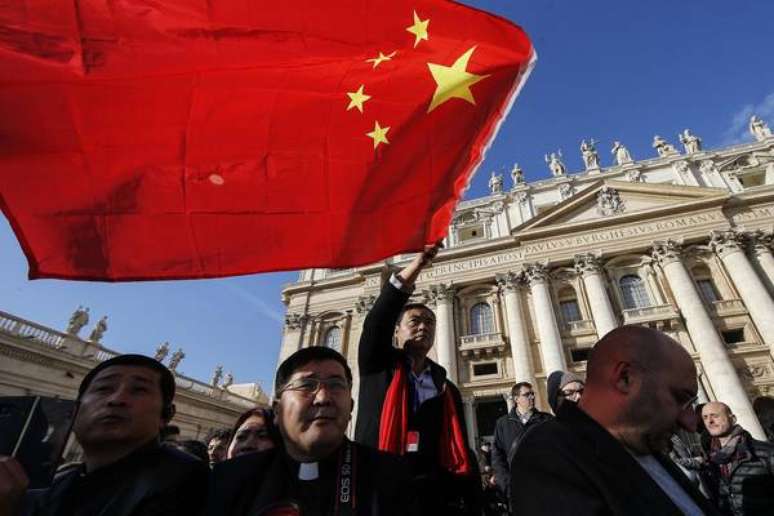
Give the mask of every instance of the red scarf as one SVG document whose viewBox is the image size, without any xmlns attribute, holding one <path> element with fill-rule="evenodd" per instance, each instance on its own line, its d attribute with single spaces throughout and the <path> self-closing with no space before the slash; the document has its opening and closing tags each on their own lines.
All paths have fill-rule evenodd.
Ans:
<svg viewBox="0 0 774 516">
<path fill-rule="evenodd" d="M 408 423 L 409 390 L 406 368 L 399 365 L 395 368 L 392 380 L 386 394 L 381 414 L 379 433 L 379 450 L 402 455 L 406 452 L 407 443 Z M 465 475 L 471 473 L 471 467 L 468 456 L 464 436 L 451 391 L 444 386 L 442 394 L 443 400 L 442 428 L 449 431 L 441 433 L 440 452 L 440 463 L 447 470 L 454 474 Z"/>
</svg>

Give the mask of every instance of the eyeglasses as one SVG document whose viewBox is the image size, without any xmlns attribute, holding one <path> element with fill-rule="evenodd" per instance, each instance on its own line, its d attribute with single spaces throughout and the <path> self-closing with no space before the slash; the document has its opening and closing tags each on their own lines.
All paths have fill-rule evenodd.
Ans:
<svg viewBox="0 0 774 516">
<path fill-rule="evenodd" d="M 533 392 L 528 392 L 517 395 L 517 397 L 520 396 L 527 398 L 533 398 L 535 397 L 535 393 Z"/>
<path fill-rule="evenodd" d="M 334 377 L 326 379 L 322 379 L 314 377 L 306 377 L 288 382 L 285 386 L 281 388 L 277 394 L 278 398 L 284 391 L 295 391 L 307 396 L 315 395 L 321 388 L 324 385 L 328 391 L 335 394 L 339 394 L 344 392 L 350 388 L 350 384 L 346 379 L 339 377 Z"/>
<path fill-rule="evenodd" d="M 565 397 L 570 397 L 576 395 L 582 395 L 584 391 L 583 387 L 578 389 L 574 389 L 562 390 L 559 392 Z"/>
</svg>

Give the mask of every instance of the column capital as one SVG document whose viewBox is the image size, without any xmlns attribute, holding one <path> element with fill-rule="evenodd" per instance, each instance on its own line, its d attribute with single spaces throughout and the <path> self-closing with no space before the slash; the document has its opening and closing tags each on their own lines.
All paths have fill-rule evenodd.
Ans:
<svg viewBox="0 0 774 516">
<path fill-rule="evenodd" d="M 368 296 L 359 296 L 355 304 L 355 308 L 356 312 L 360 315 L 364 315 L 368 313 L 373 306 L 375 302 L 376 298 L 373 294 Z"/>
<path fill-rule="evenodd" d="M 602 269 L 602 265 L 599 257 L 592 253 L 586 253 L 584 254 L 578 254 L 574 256 L 574 267 L 576 272 L 584 276 L 587 275 L 597 273 L 601 273 Z"/>
<path fill-rule="evenodd" d="M 496 274 L 495 279 L 500 289 L 509 292 L 516 292 L 524 286 L 525 282 L 524 273 L 509 271 L 502 274 Z"/>
<path fill-rule="evenodd" d="M 438 284 L 432 285 L 425 291 L 423 293 L 430 303 L 437 305 L 438 304 L 447 303 L 452 301 L 454 297 L 456 289 L 455 289 L 449 284 L 440 283 Z"/>
<path fill-rule="evenodd" d="M 741 252 L 743 249 L 743 242 L 740 234 L 731 230 L 727 230 L 725 231 L 711 231 L 709 244 L 710 248 L 722 258 L 736 252 Z"/>
<path fill-rule="evenodd" d="M 533 286 L 539 284 L 548 282 L 548 269 L 546 264 L 538 263 L 530 263 L 528 264 L 524 264 L 524 275 L 530 286 Z"/>
<path fill-rule="evenodd" d="M 743 233 L 744 242 L 751 255 L 758 256 L 772 253 L 771 248 L 774 243 L 774 234 L 766 232 L 760 229 L 753 231 Z"/>
<path fill-rule="evenodd" d="M 682 257 L 682 243 L 674 240 L 668 239 L 669 240 L 658 241 L 654 241 L 652 245 L 652 257 L 662 266 L 667 265 L 674 262 L 681 261 Z"/>
</svg>

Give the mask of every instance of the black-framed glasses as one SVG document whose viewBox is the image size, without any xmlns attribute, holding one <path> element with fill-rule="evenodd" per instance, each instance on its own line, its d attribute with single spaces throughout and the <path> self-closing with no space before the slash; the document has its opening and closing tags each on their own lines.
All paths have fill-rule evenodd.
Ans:
<svg viewBox="0 0 774 516">
<path fill-rule="evenodd" d="M 332 393 L 337 394 L 343 393 L 350 388 L 350 382 L 344 378 L 338 377 L 333 377 L 325 379 L 310 376 L 291 381 L 281 388 L 277 394 L 278 398 L 284 391 L 295 391 L 307 396 L 315 395 L 320 389 L 324 385 L 327 390 Z"/>
<path fill-rule="evenodd" d="M 570 397 L 576 395 L 582 395 L 584 391 L 584 388 L 580 388 L 578 389 L 577 389 L 560 390 L 561 395 L 565 397 Z"/>
<path fill-rule="evenodd" d="M 517 396 L 521 396 L 527 398 L 533 398 L 535 397 L 535 393 L 531 391 L 529 391 L 531 392 L 521 393 Z"/>
</svg>

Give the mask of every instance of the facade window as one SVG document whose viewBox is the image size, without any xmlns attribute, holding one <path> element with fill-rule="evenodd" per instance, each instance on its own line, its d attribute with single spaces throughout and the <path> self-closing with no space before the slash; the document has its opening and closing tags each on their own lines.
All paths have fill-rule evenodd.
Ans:
<svg viewBox="0 0 774 516">
<path fill-rule="evenodd" d="M 652 306 L 645 284 L 639 276 L 635 275 L 627 275 L 620 278 L 619 284 L 625 309 L 630 309 L 643 308 Z"/>
<path fill-rule="evenodd" d="M 341 329 L 335 326 L 328 329 L 325 335 L 324 346 L 335 350 L 341 352 Z"/>
<path fill-rule="evenodd" d="M 582 318 L 577 300 L 573 299 L 569 300 L 560 301 L 560 308 L 563 319 L 566 323 L 582 320 Z"/>
<path fill-rule="evenodd" d="M 571 349 L 571 355 L 573 362 L 580 362 L 587 361 L 589 357 L 591 352 L 591 348 L 582 348 L 578 349 Z"/>
<path fill-rule="evenodd" d="M 498 374 L 498 364 L 495 362 L 486 362 L 488 363 L 473 364 L 473 372 L 474 376 L 481 376 L 494 375 Z"/>
<path fill-rule="evenodd" d="M 745 340 L 744 331 L 743 327 L 738 329 L 727 330 L 721 332 L 723 339 L 726 344 L 730 344 L 743 343 Z"/>
<path fill-rule="evenodd" d="M 708 303 L 712 303 L 719 300 L 719 297 L 713 283 L 711 279 L 698 279 L 696 282 L 699 292 L 704 301 Z"/>
<path fill-rule="evenodd" d="M 482 302 L 474 305 L 470 310 L 470 333 L 474 335 L 483 334 L 494 333 L 493 316 L 491 307 L 486 303 Z"/>
</svg>

